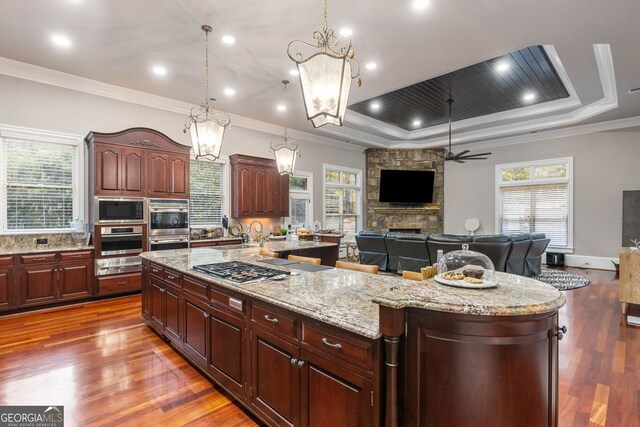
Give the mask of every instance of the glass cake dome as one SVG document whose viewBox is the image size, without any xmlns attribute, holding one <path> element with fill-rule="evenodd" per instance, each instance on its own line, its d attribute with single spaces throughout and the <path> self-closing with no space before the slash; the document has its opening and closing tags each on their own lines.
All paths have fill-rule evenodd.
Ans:
<svg viewBox="0 0 640 427">
<path fill-rule="evenodd" d="M 470 251 L 468 244 L 462 244 L 462 250 L 452 251 L 443 255 L 437 266 L 438 275 L 443 278 L 448 278 L 445 273 L 453 274 L 457 273 L 466 277 L 476 278 L 495 283 L 495 268 L 493 263 L 490 258 L 480 252 Z M 457 279 L 453 280 L 460 280 L 463 278 Z"/>
</svg>

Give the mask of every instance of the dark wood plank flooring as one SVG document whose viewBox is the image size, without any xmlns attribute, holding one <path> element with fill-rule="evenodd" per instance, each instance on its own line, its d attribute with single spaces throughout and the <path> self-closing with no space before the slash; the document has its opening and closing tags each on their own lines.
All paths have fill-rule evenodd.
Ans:
<svg viewBox="0 0 640 427">
<path fill-rule="evenodd" d="M 256 422 L 180 357 L 142 323 L 139 295 L 116 299 L 17 315 L 0 317 L 0 404 L 64 404 L 67 425 L 139 425 L 181 425 L 256 426 Z M 568 303 L 560 312 L 560 323 L 570 329 L 560 344 L 560 383 L 559 404 L 560 426 L 640 426 L 640 327 L 622 325 L 617 282 L 612 271 L 566 269 L 590 277 L 592 285 L 565 293 Z"/>
</svg>

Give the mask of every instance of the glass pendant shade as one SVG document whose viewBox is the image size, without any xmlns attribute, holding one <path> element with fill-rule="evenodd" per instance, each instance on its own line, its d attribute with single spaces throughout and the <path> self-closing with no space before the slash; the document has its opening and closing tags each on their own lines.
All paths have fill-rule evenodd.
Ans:
<svg viewBox="0 0 640 427">
<path fill-rule="evenodd" d="M 227 124 L 213 118 L 209 118 L 201 121 L 194 121 L 190 127 L 190 134 L 194 152 L 197 158 L 201 157 L 210 158 L 214 160 L 220 157 L 221 148 Z"/>
<path fill-rule="evenodd" d="M 351 83 L 351 65 L 346 57 L 336 57 L 326 53 L 318 53 L 306 61 L 297 63 L 307 117 L 316 128 L 326 124 L 331 124 L 342 126 L 346 109 Z"/>
<path fill-rule="evenodd" d="M 282 175 L 292 175 L 295 169 L 296 158 L 298 155 L 298 150 L 296 145 L 283 144 L 278 148 L 274 149 L 275 158 L 279 174 Z"/>
</svg>

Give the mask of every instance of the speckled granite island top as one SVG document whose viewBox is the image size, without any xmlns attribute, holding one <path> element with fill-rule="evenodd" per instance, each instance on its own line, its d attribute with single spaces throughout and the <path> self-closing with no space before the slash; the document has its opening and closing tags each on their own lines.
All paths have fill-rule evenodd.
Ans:
<svg viewBox="0 0 640 427">
<path fill-rule="evenodd" d="M 223 247 L 147 252 L 140 255 L 149 260 L 292 311 L 363 336 L 374 339 L 380 337 L 378 304 L 395 308 L 414 307 L 445 312 L 497 316 L 502 315 L 511 316 L 535 314 L 555 311 L 565 303 L 565 297 L 553 287 L 532 279 L 497 272 L 498 288 L 479 290 L 454 288 L 439 284 L 432 280 L 420 282 L 404 280 L 398 276 L 374 275 L 340 269 L 333 269 L 311 273 L 292 270 L 292 275 L 283 281 L 267 280 L 240 285 L 195 271 L 192 266 L 229 261 L 241 261 L 260 264 L 264 258 L 259 255 L 260 248 L 255 245 L 236 245 Z M 265 243 L 265 249 L 278 252 L 336 245 L 331 243 L 301 242 L 275 242 Z M 267 265 L 278 269 L 287 270 L 286 266 Z"/>
</svg>

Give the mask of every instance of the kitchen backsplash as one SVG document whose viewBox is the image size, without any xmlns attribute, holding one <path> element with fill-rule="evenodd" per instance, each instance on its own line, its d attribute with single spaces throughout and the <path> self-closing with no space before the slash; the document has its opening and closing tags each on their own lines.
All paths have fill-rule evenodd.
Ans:
<svg viewBox="0 0 640 427">
<path fill-rule="evenodd" d="M 35 247 L 37 238 L 44 238 L 48 240 L 47 245 L 39 245 L 37 246 L 44 247 L 48 246 L 53 248 L 58 247 L 64 247 L 75 246 L 76 244 L 70 233 L 59 233 L 55 234 L 40 234 L 18 235 L 0 235 L 0 249 L 9 250 L 14 248 Z"/>
</svg>

